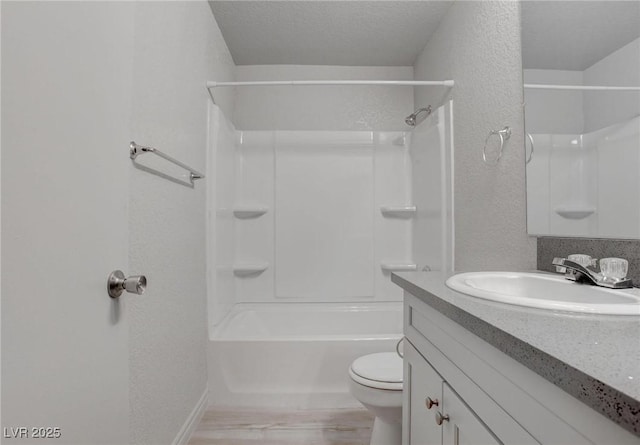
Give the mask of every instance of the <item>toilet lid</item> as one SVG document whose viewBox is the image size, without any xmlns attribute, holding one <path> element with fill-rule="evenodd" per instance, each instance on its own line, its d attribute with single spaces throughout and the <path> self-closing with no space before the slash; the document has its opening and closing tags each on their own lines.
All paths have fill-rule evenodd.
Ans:
<svg viewBox="0 0 640 445">
<path fill-rule="evenodd" d="M 386 352 L 384 353 L 376 353 L 363 356 L 357 359 L 352 363 L 351 368 L 352 372 L 358 376 L 371 381 L 390 383 L 403 383 L 403 360 L 394 352 Z"/>
</svg>

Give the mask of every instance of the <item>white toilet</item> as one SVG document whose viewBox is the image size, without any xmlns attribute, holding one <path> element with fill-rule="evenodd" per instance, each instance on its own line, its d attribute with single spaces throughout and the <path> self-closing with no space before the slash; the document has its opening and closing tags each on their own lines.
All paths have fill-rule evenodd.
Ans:
<svg viewBox="0 0 640 445">
<path fill-rule="evenodd" d="M 400 445 L 402 440 L 402 401 L 403 379 L 403 362 L 399 355 L 394 352 L 369 354 L 358 358 L 351 365 L 349 371 L 349 382 L 351 394 L 375 415 L 370 445 Z"/>
</svg>

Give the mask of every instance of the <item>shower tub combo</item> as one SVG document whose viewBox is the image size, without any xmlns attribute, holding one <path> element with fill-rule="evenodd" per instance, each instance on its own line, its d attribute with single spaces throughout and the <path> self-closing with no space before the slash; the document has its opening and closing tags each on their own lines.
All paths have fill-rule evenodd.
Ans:
<svg viewBox="0 0 640 445">
<path fill-rule="evenodd" d="M 447 193 L 447 178 L 439 174 L 450 155 L 450 104 L 437 109 L 421 108 L 405 119 L 413 131 L 237 131 L 215 106 L 211 109 L 211 143 L 208 162 L 208 196 L 208 301 L 210 336 L 208 345 L 209 405 L 223 407 L 306 408 L 338 408 L 361 407 L 349 391 L 349 367 L 356 358 L 372 353 L 393 351 L 402 335 L 402 290 L 390 282 L 390 271 L 443 267 L 446 256 L 441 215 L 448 213 L 442 197 Z"/>
<path fill-rule="evenodd" d="M 393 351 L 402 334 L 402 306 L 400 302 L 362 304 L 334 303 L 296 303 L 238 304 L 211 333 L 209 345 L 209 366 L 210 404 L 220 406 L 312 408 L 356 407 L 360 404 L 349 394 L 347 370 L 352 361 L 362 355 L 383 351 Z"/>
</svg>

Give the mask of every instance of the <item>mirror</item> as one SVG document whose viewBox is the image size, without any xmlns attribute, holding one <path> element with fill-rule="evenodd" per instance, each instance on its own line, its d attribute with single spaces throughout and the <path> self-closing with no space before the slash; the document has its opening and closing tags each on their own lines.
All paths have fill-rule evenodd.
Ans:
<svg viewBox="0 0 640 445">
<path fill-rule="evenodd" d="M 640 1 L 522 1 L 522 40 L 526 138 L 527 222 L 529 235 L 635 239 L 640 238 Z"/>
</svg>

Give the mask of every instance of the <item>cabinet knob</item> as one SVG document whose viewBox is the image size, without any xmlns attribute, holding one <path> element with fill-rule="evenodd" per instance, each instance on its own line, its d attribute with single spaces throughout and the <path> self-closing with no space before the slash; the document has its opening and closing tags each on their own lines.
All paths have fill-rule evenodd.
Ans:
<svg viewBox="0 0 640 445">
<path fill-rule="evenodd" d="M 431 409 L 434 406 L 439 406 L 439 402 L 438 399 L 436 399 L 434 400 L 429 397 L 428 396 L 425 400 L 425 402 L 427 409 Z"/>
<path fill-rule="evenodd" d="M 442 413 L 438 412 L 436 412 L 435 418 L 437 425 L 442 425 L 444 421 L 449 421 L 449 416 L 447 415 L 443 415 Z"/>
</svg>

